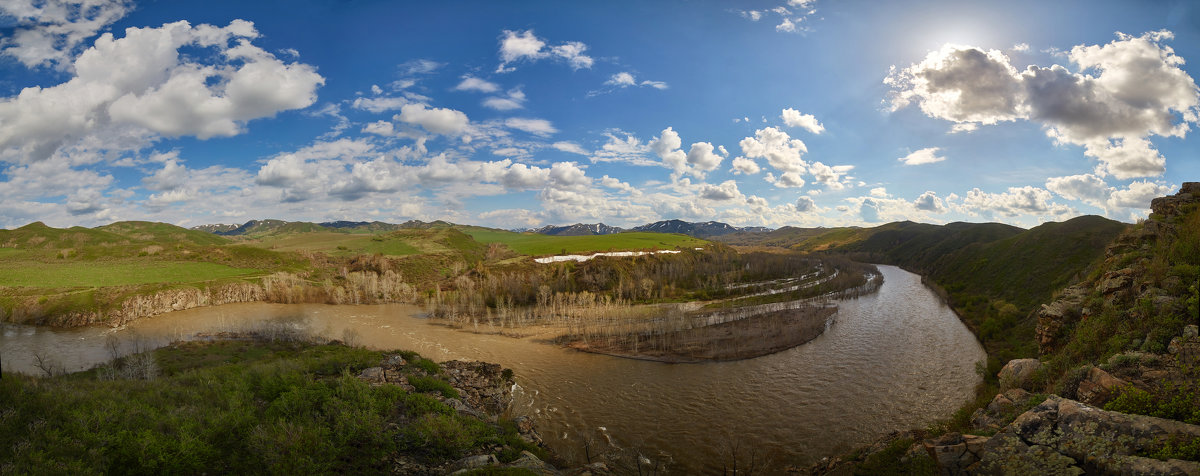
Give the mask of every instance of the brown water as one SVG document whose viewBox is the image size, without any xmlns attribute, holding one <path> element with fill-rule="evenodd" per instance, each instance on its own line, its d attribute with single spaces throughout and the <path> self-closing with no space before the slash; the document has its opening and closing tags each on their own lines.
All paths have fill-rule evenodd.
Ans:
<svg viewBox="0 0 1200 476">
<path fill-rule="evenodd" d="M 842 452 L 892 430 L 921 426 L 948 415 L 969 398 L 978 379 L 974 367 L 986 354 L 968 329 L 915 275 L 891 266 L 879 266 L 886 283 L 874 294 L 841 302 L 837 320 L 823 335 L 805 345 L 771 355 L 743 361 L 699 364 L 665 364 L 582 353 L 526 339 L 458 332 L 415 317 L 422 310 L 408 305 L 355 306 L 236 304 L 182 311 L 138 321 L 120 329 L 92 328 L 56 330 L 6 324 L 0 337 L 0 352 L 5 370 L 37 373 L 31 355 L 40 351 L 72 370 L 88 368 L 109 358 L 104 344 L 109 335 L 157 346 L 201 332 L 233 330 L 267 319 L 302 315 L 305 328 L 336 338 L 357 334 L 353 339 L 370 347 L 412 349 L 434 360 L 471 359 L 495 362 L 515 370 L 518 384 L 514 413 L 534 416 L 545 441 L 564 457 L 583 459 L 583 439 L 593 439 L 600 446 L 637 450 L 652 458 L 670 457 L 672 474 L 709 473 L 719 469 L 732 444 L 740 446 L 739 464 L 745 465 L 749 448 L 755 448 L 760 462 L 767 457 L 775 470 Z"/>
</svg>

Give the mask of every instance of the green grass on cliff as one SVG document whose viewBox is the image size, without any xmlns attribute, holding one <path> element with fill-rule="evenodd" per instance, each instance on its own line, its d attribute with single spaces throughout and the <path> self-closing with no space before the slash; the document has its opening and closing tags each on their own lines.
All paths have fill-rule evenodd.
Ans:
<svg viewBox="0 0 1200 476">
<path fill-rule="evenodd" d="M 353 376 L 365 368 L 379 364 L 382 353 L 338 345 L 317 345 L 283 342 L 235 341 L 181 344 L 151 352 L 161 375 L 153 380 L 114 379 L 103 369 L 43 379 L 5 373 L 0 384 L 0 474 L 377 474 L 391 471 L 391 458 L 401 454 L 431 463 L 453 460 L 474 449 L 501 447 L 501 454 L 514 455 L 524 448 L 539 451 L 520 441 L 511 425 L 495 425 L 461 415 L 428 394 L 408 393 L 393 384 L 373 387 Z"/>
</svg>

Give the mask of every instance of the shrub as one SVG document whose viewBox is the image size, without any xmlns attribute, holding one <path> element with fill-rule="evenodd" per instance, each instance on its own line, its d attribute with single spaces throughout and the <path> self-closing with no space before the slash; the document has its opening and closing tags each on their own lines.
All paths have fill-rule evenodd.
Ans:
<svg viewBox="0 0 1200 476">
<path fill-rule="evenodd" d="M 431 360 L 422 358 L 418 358 L 415 360 L 410 360 L 414 366 L 422 370 L 431 375 L 434 375 L 440 373 L 441 369 L 439 365 Z"/>
<path fill-rule="evenodd" d="M 461 456 L 464 451 L 474 446 L 476 439 L 489 433 L 489 429 L 479 421 L 463 419 L 455 415 L 433 414 L 424 414 L 403 430 L 401 437 L 402 445 L 410 450 L 421 452 L 432 459 L 455 459 Z"/>
<path fill-rule="evenodd" d="M 409 383 L 419 392 L 438 392 L 446 398 L 459 398 L 459 392 L 448 383 L 435 377 L 413 375 L 408 377 Z"/>
</svg>

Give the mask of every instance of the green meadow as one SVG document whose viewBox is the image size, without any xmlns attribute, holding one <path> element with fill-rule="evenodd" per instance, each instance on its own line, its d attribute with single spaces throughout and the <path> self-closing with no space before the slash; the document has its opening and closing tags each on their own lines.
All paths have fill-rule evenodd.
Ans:
<svg viewBox="0 0 1200 476">
<path fill-rule="evenodd" d="M 536 256 L 541 255 L 631 250 L 667 249 L 704 247 L 709 242 L 686 235 L 643 232 L 629 232 L 606 235 L 578 236 L 555 236 L 530 233 L 521 233 L 472 227 L 464 227 L 463 232 L 482 243 L 501 243 L 519 253 Z"/>
<path fill-rule="evenodd" d="M 261 273 L 258 269 L 238 268 L 207 262 L 130 260 L 126 261 L 70 261 L 59 263 L 49 263 L 34 261 L 23 261 L 0 260 L 0 286 L 54 288 L 119 286 L 158 283 L 193 283 L 225 278 L 244 276 Z"/>
</svg>

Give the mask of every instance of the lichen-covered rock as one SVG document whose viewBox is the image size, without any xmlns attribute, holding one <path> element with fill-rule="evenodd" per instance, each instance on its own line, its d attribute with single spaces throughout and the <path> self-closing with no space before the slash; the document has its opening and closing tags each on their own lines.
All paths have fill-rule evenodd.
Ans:
<svg viewBox="0 0 1200 476">
<path fill-rule="evenodd" d="M 1015 359 L 1009 361 L 997 374 L 1002 388 L 1006 389 L 1015 388 L 1030 389 L 1029 387 L 1032 383 L 1032 377 L 1042 366 L 1041 362 L 1036 359 Z"/>
<path fill-rule="evenodd" d="M 493 363 L 466 361 L 451 361 L 440 364 L 451 386 L 459 390 L 464 403 L 474 409 L 478 409 L 490 414 L 500 414 L 511 404 L 511 383 L 506 380 L 501 366 Z"/>
<path fill-rule="evenodd" d="M 1200 462 L 1174 460 L 1163 462 L 1138 456 L 1156 451 L 1172 440 L 1200 438 L 1200 426 L 1164 419 L 1105 411 L 1082 403 L 1052 395 L 1046 401 L 1020 416 L 983 445 L 980 462 L 975 468 L 979 474 L 1132 474 L 1200 474 Z"/>
<path fill-rule="evenodd" d="M 924 448 L 934 460 L 942 475 L 954 476 L 968 474 L 973 465 L 980 460 L 980 454 L 989 438 L 973 435 L 963 435 L 956 432 L 952 432 L 941 436 L 936 440 L 924 443 Z"/>
<path fill-rule="evenodd" d="M 522 451 L 521 456 L 516 460 L 506 466 L 510 468 L 522 468 L 540 476 L 559 476 L 563 474 L 551 465 L 541 460 L 531 453 L 527 451 Z"/>
<path fill-rule="evenodd" d="M 1007 422 L 1006 417 L 1011 417 L 1014 409 L 1025 405 L 1033 395 L 1023 389 L 1016 388 L 997 394 L 989 404 L 984 408 L 976 410 L 971 419 L 972 425 L 975 429 L 992 431 L 999 430 L 1002 425 Z"/>
</svg>

